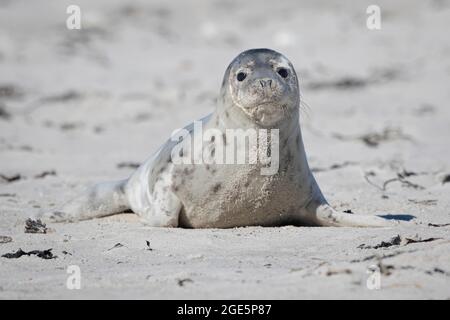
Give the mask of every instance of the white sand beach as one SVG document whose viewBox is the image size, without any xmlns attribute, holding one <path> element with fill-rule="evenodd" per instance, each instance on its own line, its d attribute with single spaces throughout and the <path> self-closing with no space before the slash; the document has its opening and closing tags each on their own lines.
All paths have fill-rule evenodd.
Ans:
<svg viewBox="0 0 450 320">
<path fill-rule="evenodd" d="M 450 1 L 378 1 L 382 18 L 380 31 L 366 28 L 368 1 L 179 1 L 100 1 L 0 0 L 0 256 L 21 249 L 25 251 L 52 249 L 55 259 L 42 259 L 35 255 L 11 259 L 0 257 L 0 299 L 319 299 L 450 299 L 450 84 Z M 409 221 L 410 225 L 388 228 L 253 227 L 229 229 L 185 229 L 153 228 L 142 225 L 133 213 L 74 223 L 48 223 L 46 234 L 24 233 L 25 219 L 42 210 L 53 210 L 97 182 L 126 178 L 170 136 L 171 132 L 213 111 L 226 66 L 240 51 L 262 47 L 273 48 L 290 58 L 299 76 L 302 95 L 301 125 L 308 161 L 325 196 L 336 209 Z M 81 30 L 66 29 L 67 5 L 76 4 L 82 9 Z M 81 289 L 67 289 L 68 266 L 80 266 Z M 366 281 L 374 275 L 371 269 L 380 271 L 380 288 L 372 288 Z"/>
</svg>

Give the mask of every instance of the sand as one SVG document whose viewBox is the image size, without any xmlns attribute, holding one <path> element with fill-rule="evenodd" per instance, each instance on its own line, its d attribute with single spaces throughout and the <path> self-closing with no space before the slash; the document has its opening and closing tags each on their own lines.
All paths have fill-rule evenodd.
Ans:
<svg viewBox="0 0 450 320">
<path fill-rule="evenodd" d="M 382 11 L 382 30 L 366 29 L 366 8 L 372 2 L 292 1 L 181 1 L 77 1 L 82 10 L 82 31 L 65 28 L 67 1 L 4 1 L 0 1 L 0 237 L 0 255 L 13 252 L 52 249 L 55 259 L 42 259 L 35 255 L 14 259 L 0 258 L 0 299 L 123 298 L 231 299 L 250 298 L 273 299 L 332 298 L 355 299 L 450 299 L 450 124 L 450 90 L 450 45 L 448 38 L 450 3 L 443 1 L 377 1 Z M 254 227 L 219 230 L 160 229 L 143 226 L 132 213 L 71 224 L 48 224 L 47 234 L 24 233 L 25 219 L 41 210 L 53 210 L 95 182 L 126 178 L 136 165 L 144 161 L 174 130 L 212 111 L 226 66 L 242 49 L 267 46 L 283 53 L 294 63 L 300 78 L 303 102 L 301 124 L 310 165 L 326 197 L 337 209 L 362 214 L 374 214 L 416 222 L 404 227 L 378 229 L 293 227 L 269 228 Z M 81 268 L 81 289 L 71 290 L 66 286 L 71 264 Z M 369 285 L 379 275 L 380 287 Z"/>
</svg>

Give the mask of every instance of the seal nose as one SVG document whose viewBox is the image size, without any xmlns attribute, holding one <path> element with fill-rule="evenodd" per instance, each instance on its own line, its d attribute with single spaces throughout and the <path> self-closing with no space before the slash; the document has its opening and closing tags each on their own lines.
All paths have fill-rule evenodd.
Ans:
<svg viewBox="0 0 450 320">
<path fill-rule="evenodd" d="M 259 80 L 259 81 L 262 88 L 272 88 L 272 79 L 266 78 L 262 79 Z"/>
</svg>

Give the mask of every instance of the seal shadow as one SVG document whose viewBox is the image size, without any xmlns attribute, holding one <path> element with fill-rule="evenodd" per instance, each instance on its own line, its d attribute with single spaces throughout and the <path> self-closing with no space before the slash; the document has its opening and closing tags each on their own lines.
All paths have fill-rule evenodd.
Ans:
<svg viewBox="0 0 450 320">
<path fill-rule="evenodd" d="M 416 217 L 416 216 L 408 214 L 386 214 L 384 215 L 378 215 L 378 216 L 387 220 L 395 220 L 406 221 L 410 221 L 417 218 Z"/>
</svg>

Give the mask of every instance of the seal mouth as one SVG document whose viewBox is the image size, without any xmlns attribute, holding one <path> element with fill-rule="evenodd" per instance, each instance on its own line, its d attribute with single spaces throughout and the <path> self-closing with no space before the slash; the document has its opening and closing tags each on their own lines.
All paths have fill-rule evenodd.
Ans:
<svg viewBox="0 0 450 320">
<path fill-rule="evenodd" d="M 274 124 L 280 122 L 285 116 L 285 112 L 284 107 L 285 106 L 271 103 L 265 103 L 263 104 L 259 104 L 255 107 L 254 112 L 254 116 L 256 121 L 261 124 L 268 125 Z"/>
<path fill-rule="evenodd" d="M 272 103 L 262 103 L 264 104 L 260 104 L 256 105 L 255 109 L 259 112 L 270 113 L 275 113 L 277 110 L 277 106 Z"/>
<path fill-rule="evenodd" d="M 254 109 L 259 112 L 272 113 L 270 114 L 281 112 L 286 108 L 286 104 L 280 104 L 280 102 L 278 101 L 263 101 L 265 102 L 260 102 L 255 105 Z"/>
</svg>

